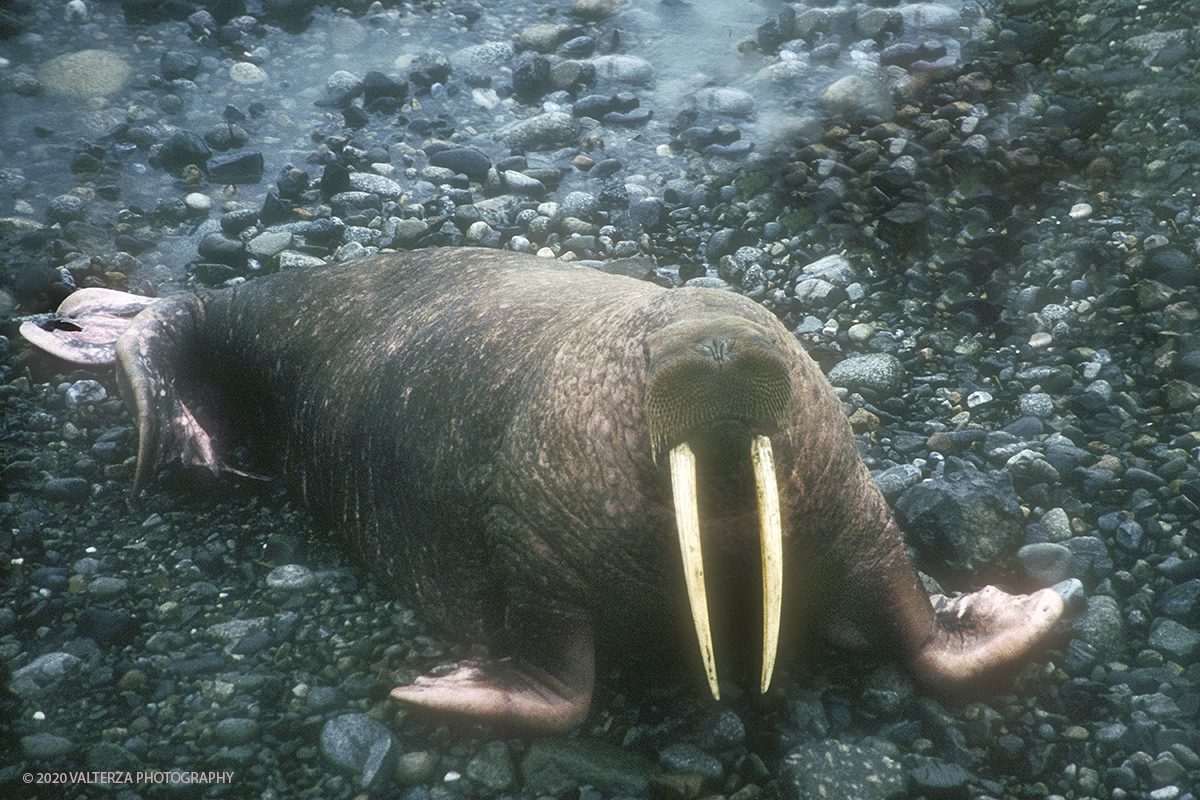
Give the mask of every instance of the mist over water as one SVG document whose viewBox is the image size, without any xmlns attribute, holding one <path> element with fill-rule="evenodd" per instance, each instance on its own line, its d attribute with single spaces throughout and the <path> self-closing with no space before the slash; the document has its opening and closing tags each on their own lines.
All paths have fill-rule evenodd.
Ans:
<svg viewBox="0 0 1200 800">
<path fill-rule="evenodd" d="M 464 89 L 461 53 L 485 43 L 512 43 L 528 24 L 543 22 L 588 26 L 562 8 L 553 13 L 515 3 L 487 3 L 484 15 L 467 25 L 450 4 L 431 12 L 391 9 L 357 18 L 319 5 L 305 30 L 291 34 L 271 25 L 254 28 L 252 51 L 235 59 L 227 48 L 198 40 L 186 22 L 128 25 L 118 3 L 91 3 L 88 21 L 66 25 L 56 4 L 41 12 L 47 25 L 0 43 L 0 76 L 8 85 L 0 118 L 0 215 L 44 220 L 50 200 L 83 184 L 101 188 L 120 200 L 95 214 L 116 214 L 120 206 L 149 212 L 162 200 L 200 190 L 213 198 L 214 214 L 181 226 L 140 258 L 158 268 L 160 278 L 177 276 L 223 210 L 260 207 L 273 182 L 289 164 L 320 177 L 319 141 L 325 136 L 341 133 L 388 145 L 392 153 L 393 177 L 402 178 L 406 153 L 415 153 L 439 131 L 408 127 L 413 118 L 443 119 L 458 141 L 488 148 L 493 159 L 507 153 L 489 134 L 506 123 L 545 110 L 571 111 L 570 103 L 527 106 L 492 90 L 511 83 L 511 69 L 504 65 L 491 71 L 492 89 Z M 595 56 L 618 54 L 640 59 L 654 69 L 651 81 L 625 84 L 601 73 L 579 93 L 631 91 L 654 116 L 638 127 L 605 127 L 605 138 L 623 148 L 619 154 L 629 173 L 680 175 L 681 164 L 667 165 L 661 152 L 682 112 L 693 111 L 703 125 L 730 122 L 763 153 L 783 134 L 815 118 L 819 93 L 845 74 L 881 75 L 875 43 L 835 30 L 784 43 L 777 52 L 762 52 L 754 45 L 757 29 L 785 8 L 783 3 L 736 0 L 633 0 L 617 15 L 589 29 L 599 35 Z M 236 122 L 251 134 L 246 146 L 212 154 L 214 163 L 251 151 L 262 151 L 265 169 L 259 184 L 185 186 L 177 176 L 149 164 L 150 146 L 127 133 L 129 128 L 149 130 L 158 143 L 179 129 L 201 135 L 222 123 L 228 106 L 248 116 Z M 414 56 L 432 50 L 448 55 L 455 67 L 448 84 L 412 92 L 384 133 L 377 122 L 360 132 L 346 129 L 339 108 L 322 105 L 328 79 L 341 69 L 358 78 L 373 70 L 406 79 Z M 172 51 L 197 57 L 200 66 L 192 80 L 164 80 L 161 58 Z M 909 26 L 921 37 L 937 36 L 954 57 L 969 31 L 962 27 L 940 30 L 919 24 Z M 105 158 L 105 168 L 88 177 L 72 173 L 73 159 L 90 147 Z M 905 6 L 918 22 L 938 8 L 963 9 L 958 0 Z M 836 57 L 810 61 L 810 54 L 824 40 L 840 42 Z M 568 170 L 563 186 L 583 189 L 587 177 Z M 101 51 L 99 61 L 70 62 L 82 51 Z M 727 87 L 732 92 L 713 96 L 713 87 Z M 811 9 L 795 5 L 797 16 Z"/>
</svg>

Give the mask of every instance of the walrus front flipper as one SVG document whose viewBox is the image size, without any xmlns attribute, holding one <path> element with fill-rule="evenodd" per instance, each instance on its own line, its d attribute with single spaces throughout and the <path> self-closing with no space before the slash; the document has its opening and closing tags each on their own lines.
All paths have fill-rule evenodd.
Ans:
<svg viewBox="0 0 1200 800">
<path fill-rule="evenodd" d="M 467 717 L 473 721 L 547 732 L 567 732 L 580 724 L 588 714 L 594 686 L 594 648 L 591 633 L 581 627 L 571 637 L 571 642 L 562 655 L 562 670 L 557 674 L 552 674 L 538 667 L 509 660 L 465 665 L 444 676 L 422 676 L 411 684 L 394 688 L 390 695 L 400 701 L 445 713 Z"/>
<path fill-rule="evenodd" d="M 74 292 L 61 303 L 54 316 L 42 325 L 29 321 L 23 322 L 20 328 L 22 336 L 39 348 L 57 357 L 73 363 L 92 365 L 113 364 L 116 358 L 115 346 L 118 339 L 130 325 L 134 316 L 156 301 L 155 299 L 102 288 L 90 288 Z"/>
<path fill-rule="evenodd" d="M 138 315 L 116 343 L 118 378 L 127 403 L 132 405 L 137 420 L 138 436 L 138 458 L 133 489 L 135 493 L 146 483 L 153 470 L 177 458 L 185 464 L 205 467 L 215 474 L 224 469 L 214 448 L 212 439 L 177 393 L 177 373 L 185 371 L 191 361 L 187 343 L 195 338 L 195 298 L 188 295 L 187 299 L 166 301 Z"/>
<path fill-rule="evenodd" d="M 1010 595 L 992 585 L 978 591 L 950 599 L 938 594 L 930 597 L 937 628 L 913 661 L 918 676 L 934 691 L 951 696 L 968 698 L 989 692 L 1015 672 L 1027 656 L 1043 642 L 1065 611 L 1064 598 L 1052 587 L 1027 595 Z"/>
</svg>

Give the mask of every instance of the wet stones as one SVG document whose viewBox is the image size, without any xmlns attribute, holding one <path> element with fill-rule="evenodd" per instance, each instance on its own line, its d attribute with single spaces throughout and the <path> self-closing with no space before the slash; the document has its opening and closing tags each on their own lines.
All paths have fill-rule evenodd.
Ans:
<svg viewBox="0 0 1200 800">
<path fill-rule="evenodd" d="M 889 354 L 869 354 L 858 356 L 852 356 L 838 363 L 829 373 L 828 377 L 833 385 L 856 390 L 866 390 L 880 397 L 896 396 L 902 391 L 906 375 L 905 369 L 899 359 Z"/>
<path fill-rule="evenodd" d="M 202 137 L 189 131 L 180 130 L 173 133 L 151 153 L 151 162 L 165 170 L 174 172 L 193 165 L 203 169 L 211 156 L 211 150 Z"/>
<path fill-rule="evenodd" d="M 931 573 L 953 586 L 964 588 L 974 582 L 987 582 L 1003 576 L 1022 541 L 1022 516 L 1018 499 L 1010 483 L 989 474 L 963 471 L 912 486 L 894 504 L 898 523 Z"/>
<path fill-rule="evenodd" d="M 510 148 L 536 151 L 550 149 L 570 144 L 577 141 L 580 131 L 578 124 L 570 115 L 560 112 L 548 112 L 531 118 L 515 121 L 497 131 L 494 137 L 499 143 Z"/>
<path fill-rule="evenodd" d="M 322 729 L 320 739 L 321 752 L 334 767 L 353 777 L 357 787 L 378 792 L 389 784 L 397 753 L 394 739 L 389 729 L 377 721 L 363 714 L 345 714 L 328 721 Z"/>
<path fill-rule="evenodd" d="M 863 746 L 831 740 L 826 740 L 800 746 L 789 752 L 782 762 L 780 786 L 781 796 L 790 800 L 808 800 L 826 797 L 853 797 L 865 800 L 885 800 L 903 794 L 907 785 L 904 768 L 895 760 L 881 752 Z"/>
</svg>

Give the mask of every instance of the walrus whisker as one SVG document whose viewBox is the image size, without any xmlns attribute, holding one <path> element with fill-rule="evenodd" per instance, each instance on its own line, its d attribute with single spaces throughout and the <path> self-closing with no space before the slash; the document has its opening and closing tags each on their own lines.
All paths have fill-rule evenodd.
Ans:
<svg viewBox="0 0 1200 800">
<path fill-rule="evenodd" d="M 675 508 L 676 527 L 680 541 L 686 585 L 693 619 L 710 688 L 716 701 L 720 698 L 709 618 L 700 537 L 699 514 L 697 498 L 697 475 L 695 455 L 687 443 L 683 442 L 670 450 L 671 481 Z"/>
<path fill-rule="evenodd" d="M 763 635 L 762 668 L 760 691 L 765 694 L 771 682 L 778 646 L 782 612 L 783 559 L 782 550 L 782 528 L 779 493 L 770 438 L 759 435 L 752 439 L 752 460 L 756 483 L 760 524 L 763 590 Z"/>
</svg>

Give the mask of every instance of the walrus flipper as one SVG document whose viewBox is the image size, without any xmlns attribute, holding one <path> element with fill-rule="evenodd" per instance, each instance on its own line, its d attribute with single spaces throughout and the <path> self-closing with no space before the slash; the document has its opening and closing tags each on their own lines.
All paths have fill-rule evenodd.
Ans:
<svg viewBox="0 0 1200 800">
<path fill-rule="evenodd" d="M 581 626 L 569 638 L 569 643 L 562 655 L 560 672 L 552 674 L 539 667 L 513 659 L 464 665 L 443 676 L 421 676 L 414 683 L 394 688 L 390 694 L 394 699 L 440 712 L 468 717 L 475 721 L 547 732 L 567 732 L 580 724 L 588 714 L 594 686 L 594 646 L 591 631 Z"/>
<path fill-rule="evenodd" d="M 941 595 L 929 596 L 936 621 L 936 630 L 914 659 L 914 668 L 920 678 L 934 691 L 947 696 L 967 699 L 991 693 L 1022 665 L 1031 652 L 1044 645 L 1048 634 L 1068 610 L 1064 595 L 1074 587 L 1066 586 L 1046 588 L 1028 595 L 1011 595 L 993 586 L 987 586 L 980 590 L 951 599 Z"/>
<path fill-rule="evenodd" d="M 28 321 L 22 323 L 20 330 L 23 337 L 42 350 L 70 362 L 87 365 L 103 365 L 115 363 L 115 343 L 131 323 L 134 316 L 156 301 L 152 298 L 101 288 L 88 288 L 73 293 L 61 303 L 54 316 L 43 325 Z"/>
<path fill-rule="evenodd" d="M 185 464 L 203 467 L 216 474 L 225 469 L 216 453 L 212 439 L 177 393 L 177 372 L 182 372 L 179 366 L 191 363 L 186 343 L 195 341 L 195 298 L 189 296 L 185 299 L 165 301 L 138 315 L 116 343 L 117 373 L 126 402 L 132 405 L 136 416 L 138 432 L 138 459 L 133 489 L 135 493 L 143 487 L 155 469 L 178 458 Z"/>
</svg>

